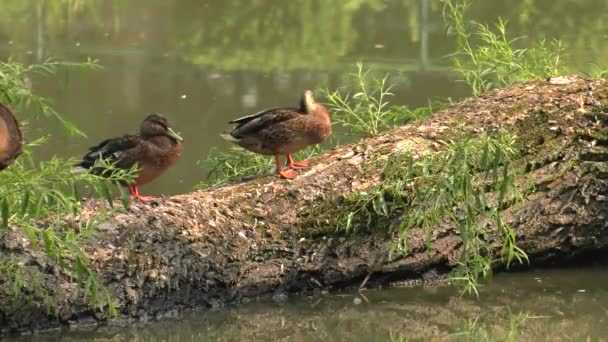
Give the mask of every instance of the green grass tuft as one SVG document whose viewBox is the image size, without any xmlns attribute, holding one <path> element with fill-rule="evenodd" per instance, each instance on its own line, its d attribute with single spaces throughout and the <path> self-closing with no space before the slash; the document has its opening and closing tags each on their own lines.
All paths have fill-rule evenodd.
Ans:
<svg viewBox="0 0 608 342">
<path fill-rule="evenodd" d="M 502 18 L 493 26 L 476 23 L 469 26 L 465 17 L 466 10 L 471 4 L 471 0 L 444 0 L 444 19 L 448 25 L 449 31 L 456 37 L 458 49 L 456 53 L 452 54 L 453 69 L 463 77 L 463 81 L 469 86 L 474 95 L 480 95 L 492 89 L 507 86 L 511 84 L 561 75 L 568 70 L 562 62 L 563 46 L 559 40 L 546 41 L 542 40 L 530 48 L 515 48 L 519 41 L 525 37 L 509 38 L 507 32 L 507 24 Z"/>
<path fill-rule="evenodd" d="M 323 91 L 327 99 L 329 108 L 332 114 L 332 122 L 355 133 L 366 135 L 376 135 L 385 130 L 427 117 L 438 108 L 437 104 L 429 104 L 429 106 L 411 110 L 407 107 L 391 105 L 389 99 L 394 95 L 391 91 L 391 86 L 387 84 L 388 74 L 380 78 L 374 77 L 371 69 L 364 69 L 363 64 L 359 62 L 356 66 L 356 71 L 350 74 L 354 86 L 349 90 L 344 91 L 327 89 Z"/>
</svg>

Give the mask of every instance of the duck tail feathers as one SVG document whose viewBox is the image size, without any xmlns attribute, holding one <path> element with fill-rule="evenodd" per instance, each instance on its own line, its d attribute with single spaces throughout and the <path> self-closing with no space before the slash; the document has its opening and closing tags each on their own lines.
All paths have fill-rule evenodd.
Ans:
<svg viewBox="0 0 608 342">
<path fill-rule="evenodd" d="M 231 142 L 238 143 L 240 139 L 236 138 L 233 136 L 229 134 L 220 134 L 221 137 L 226 140 Z"/>
</svg>

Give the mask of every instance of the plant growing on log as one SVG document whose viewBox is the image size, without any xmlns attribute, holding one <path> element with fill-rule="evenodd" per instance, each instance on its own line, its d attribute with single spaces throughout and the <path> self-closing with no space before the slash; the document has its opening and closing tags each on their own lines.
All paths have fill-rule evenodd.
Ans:
<svg viewBox="0 0 608 342">
<path fill-rule="evenodd" d="M 34 302 L 42 302 L 46 307 L 47 311 L 51 311 L 52 303 L 48 290 L 45 288 L 44 279 L 44 275 L 35 267 L 25 265 L 24 260 L 18 260 L 14 258 L 10 258 L 5 261 L 0 261 L 0 277 L 3 281 L 3 285 L 0 288 L 0 293 L 7 293 L 1 298 L 8 298 L 8 303 L 7 301 L 0 303 L 0 307 L 7 313 L 20 307 L 19 303 L 23 301 L 27 303 Z"/>
<path fill-rule="evenodd" d="M 329 107 L 333 115 L 332 120 L 338 124 L 357 133 L 371 135 L 376 135 L 384 130 L 408 123 L 415 120 L 427 117 L 436 109 L 434 104 L 424 107 L 411 110 L 404 106 L 390 106 L 388 99 L 394 95 L 391 91 L 391 86 L 387 85 L 388 74 L 381 78 L 372 77 L 372 71 L 364 69 L 363 65 L 360 61 L 356 66 L 356 72 L 350 74 L 354 85 L 353 95 L 349 92 L 343 93 L 338 90 L 331 91 L 327 89 L 323 91 L 328 100 Z"/>
<path fill-rule="evenodd" d="M 502 87 L 516 83 L 559 75 L 567 71 L 561 62 L 562 46 L 560 40 L 553 40 L 549 42 L 542 40 L 533 47 L 529 48 L 514 48 L 515 43 L 524 37 L 510 39 L 507 34 L 505 21 L 501 19 L 495 25 L 496 32 L 488 25 L 474 23 L 474 34 L 470 31 L 465 18 L 465 13 L 470 4 L 470 0 L 445 0 L 444 19 L 448 25 L 448 29 L 456 36 L 458 49 L 452 56 L 454 70 L 460 74 L 476 96 L 495 88 Z"/>
<path fill-rule="evenodd" d="M 240 147 L 232 146 L 227 152 L 223 152 L 216 148 L 212 148 L 208 154 L 207 159 L 203 161 L 199 161 L 199 165 L 209 168 L 206 180 L 198 184 L 196 188 L 206 188 L 204 187 L 219 185 L 249 177 L 253 177 L 268 173 L 272 166 L 272 160 L 262 155 L 257 154 L 253 154 Z"/>
<path fill-rule="evenodd" d="M 608 78 L 608 66 L 604 67 L 599 66 L 601 65 L 593 64 L 590 71 L 587 75 L 588 76 L 592 78 Z"/>
<path fill-rule="evenodd" d="M 27 65 L 11 60 L 7 62 L 0 61 L 0 103 L 11 104 L 20 112 L 26 109 L 34 109 L 49 117 L 53 117 L 60 121 L 70 135 L 79 136 L 86 136 L 75 125 L 64 119 L 62 115 L 55 110 L 48 99 L 39 96 L 32 92 L 30 83 L 32 77 L 39 76 L 49 76 L 55 74 L 59 68 L 67 68 L 99 69 L 100 67 L 95 60 L 88 59 L 85 63 L 79 63 L 63 62 L 48 60 L 38 64 Z"/>
<path fill-rule="evenodd" d="M 97 224 L 109 211 L 103 209 L 100 213 L 88 221 L 75 223 L 70 227 L 65 220 L 83 208 L 76 187 L 81 186 L 89 187 L 91 193 L 106 199 L 112 208 L 113 201 L 112 182 L 129 181 L 134 179 L 136 170 L 120 170 L 104 161 L 100 161 L 103 167 L 109 168 L 109 178 L 105 179 L 88 173 L 77 173 L 72 171 L 75 160 L 63 160 L 56 158 L 44 162 L 36 163 L 31 152 L 33 148 L 46 142 L 44 137 L 26 144 L 23 156 L 0 174 L 0 241 L 4 231 L 10 227 L 21 229 L 32 245 L 39 246 L 60 269 L 76 279 L 92 307 L 107 308 L 111 314 L 116 314 L 113 301 L 107 289 L 100 285 L 95 274 L 89 264 L 81 243 L 93 233 Z M 17 114 L 28 108 L 37 110 L 62 122 L 69 134 L 83 136 L 82 132 L 53 109 L 49 101 L 31 92 L 28 79 L 34 74 L 52 75 L 59 67 L 70 66 L 97 68 L 95 62 L 89 60 L 85 63 L 46 62 L 39 64 L 26 66 L 15 62 L 0 62 L 0 85 L 3 89 L 0 100 L 20 109 Z M 52 305 L 51 291 L 45 287 L 46 277 L 35 267 L 22 268 L 21 261 L 12 259 L 7 255 L 0 258 L 0 291 L 9 291 L 14 302 L 27 301 L 43 302 L 50 311 Z M 128 196 L 123 193 L 123 205 L 128 205 Z M 21 271 L 13 272 L 16 268 Z"/>
<path fill-rule="evenodd" d="M 76 279 L 92 307 L 107 308 L 111 316 L 116 314 L 114 303 L 107 289 L 100 285 L 94 272 L 90 267 L 87 256 L 82 247 L 82 242 L 93 234 L 98 223 L 112 211 L 103 210 L 89 221 L 76 223 L 72 227 L 66 226 L 66 215 L 75 214 L 82 209 L 77 187 L 81 185 L 91 188 L 93 193 L 106 199 L 111 207 L 113 201 L 112 182 L 134 180 L 136 170 L 122 170 L 109 165 L 104 165 L 109 171 L 106 179 L 87 173 L 75 173 L 71 170 L 76 161 L 54 159 L 42 162 L 38 166 L 24 167 L 25 162 L 33 165 L 33 159 L 28 154 L 28 158 L 22 158 L 0 175 L 0 239 L 4 230 L 13 225 L 22 229 L 32 244 L 40 246 L 49 258 L 55 261 L 58 266 L 70 276 Z M 39 287 L 43 282 L 29 282 L 29 286 L 22 289 L 33 295 L 14 296 L 15 300 L 36 298 L 43 301 L 50 309 L 48 290 Z M 0 277 L 8 284 L 19 284 L 20 273 L 5 272 Z M 45 277 L 41 274 L 34 277 L 35 269 L 29 269 L 27 278 Z M 129 195 L 121 190 L 124 206 L 128 205 Z M 11 265 L 11 261 L 4 261 L 7 268 Z"/>
<path fill-rule="evenodd" d="M 488 134 L 476 139 L 464 138 L 454 142 L 442 142 L 445 148 L 442 152 L 417 156 L 409 152 L 391 155 L 383 166 L 382 181 L 374 188 L 345 197 L 350 209 L 340 222 L 338 229 L 349 232 L 375 225 L 380 219 L 388 222 L 392 232 L 397 232 L 398 239 L 391 253 L 408 254 L 408 239 L 412 229 L 423 229 L 430 245 L 435 229 L 443 224 L 453 224 L 458 230 L 462 245 L 459 267 L 455 269 L 452 280 L 463 286 L 465 292 L 476 293 L 480 280 L 490 275 L 494 264 L 504 262 L 507 266 L 515 260 L 521 263 L 528 260 L 527 255 L 516 245 L 515 232 L 501 219 L 501 211 L 521 198 L 514 184 L 515 173 L 512 167 L 512 160 L 515 155 L 515 138 L 503 131 L 496 134 Z M 488 234 L 501 234 L 503 243 L 500 260 L 493 259 L 494 249 L 484 238 Z"/>
</svg>

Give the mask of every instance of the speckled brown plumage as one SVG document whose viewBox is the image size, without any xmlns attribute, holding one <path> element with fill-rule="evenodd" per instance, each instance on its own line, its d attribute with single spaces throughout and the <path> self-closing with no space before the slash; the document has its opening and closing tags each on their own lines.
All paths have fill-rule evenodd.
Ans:
<svg viewBox="0 0 608 342">
<path fill-rule="evenodd" d="M 17 121 L 9 108 L 1 104 L 0 105 L 0 171 L 4 169 L 14 161 L 22 152 L 22 135 Z"/>
<path fill-rule="evenodd" d="M 126 135 L 106 140 L 95 146 L 90 148 L 88 152 L 77 166 L 85 169 L 89 169 L 96 174 L 103 175 L 107 171 L 99 166 L 95 166 L 95 162 L 101 159 L 106 159 L 115 164 L 118 168 L 129 169 L 135 164 L 139 165 L 140 170 L 134 184 L 129 184 L 129 190 L 133 196 L 143 201 L 149 201 L 149 197 L 140 196 L 138 192 L 138 186 L 151 182 L 167 170 L 178 159 L 182 152 L 181 137 L 170 128 L 166 119 L 158 114 L 152 114 L 144 119 L 140 127 L 140 135 Z"/>
<path fill-rule="evenodd" d="M 277 163 L 277 171 L 283 178 L 294 178 L 296 174 L 293 169 L 300 168 L 307 166 L 307 161 L 293 162 L 291 155 L 307 146 L 317 144 L 325 140 L 331 133 L 331 123 L 329 113 L 326 107 L 315 101 L 311 91 L 306 91 L 301 99 L 300 108 L 274 108 L 262 111 L 258 113 L 231 121 L 229 122 L 237 125 L 230 134 L 223 134 L 222 137 L 227 140 L 233 142 L 250 151 L 268 155 L 274 155 Z M 279 155 L 286 155 L 288 163 L 292 170 L 281 170 Z"/>
</svg>

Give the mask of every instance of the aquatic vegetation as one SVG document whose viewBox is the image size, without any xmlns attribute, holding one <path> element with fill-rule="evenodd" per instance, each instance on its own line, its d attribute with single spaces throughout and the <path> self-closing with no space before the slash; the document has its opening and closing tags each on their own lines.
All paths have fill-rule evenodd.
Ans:
<svg viewBox="0 0 608 342">
<path fill-rule="evenodd" d="M 474 95 L 479 95 L 489 90 L 510 85 L 515 83 L 555 76 L 563 74 L 567 70 L 562 61 L 562 54 L 564 49 L 560 40 L 541 40 L 530 48 L 516 48 L 517 42 L 525 37 L 509 38 L 507 32 L 507 23 L 500 18 L 493 28 L 488 25 L 477 23 L 473 24 L 473 29 L 469 28 L 468 23 L 465 17 L 466 10 L 471 4 L 471 0 L 445 0 L 444 19 L 448 26 L 450 32 L 457 38 L 457 51 L 451 55 L 453 63 L 453 69 L 463 77 L 463 81 L 470 87 Z"/>
<path fill-rule="evenodd" d="M 136 169 L 125 170 L 105 161 L 100 161 L 107 170 L 107 179 L 87 173 L 74 172 L 73 167 L 75 160 L 54 158 L 47 161 L 37 162 L 33 155 L 34 148 L 48 141 L 43 137 L 25 144 L 23 156 L 0 174 L 0 239 L 6 238 L 8 229 L 17 229 L 32 245 L 37 246 L 64 272 L 75 278 L 91 306 L 116 314 L 110 293 L 100 285 L 83 248 L 83 242 L 93 234 L 98 223 L 113 211 L 113 182 L 133 181 Z M 14 62 L 2 63 L 0 69 L 3 73 L 0 81 L 5 90 L 0 99 L 16 108 L 36 108 L 63 123 L 70 134 L 84 135 L 52 108 L 48 100 L 32 93 L 25 79 L 29 73 L 41 71 L 45 75 L 52 74 L 58 66 L 93 66 L 90 61 L 85 64 L 49 62 L 27 66 Z M 34 267 L 22 268 L 22 261 L 5 254 L 0 260 L 0 291 L 7 292 L 15 303 L 25 300 L 44 303 L 50 311 L 53 303 L 53 289 L 45 288 L 46 276 Z M 85 188 L 91 194 L 105 199 L 110 205 L 108 209 L 101 207 L 100 211 L 87 219 L 77 220 L 69 219 L 81 211 L 82 205 L 79 190 Z M 123 195 L 123 204 L 128 206 L 128 196 Z M 13 272 L 16 266 L 21 271 Z"/>
<path fill-rule="evenodd" d="M 461 331 L 448 335 L 449 337 L 456 338 L 461 337 L 467 341 L 489 341 L 493 340 L 510 341 L 517 341 L 521 338 L 526 327 L 527 321 L 531 318 L 530 314 L 525 312 L 514 314 L 510 310 L 506 316 L 495 321 L 488 321 L 478 316 L 464 320 L 460 323 L 462 326 Z"/>
</svg>

